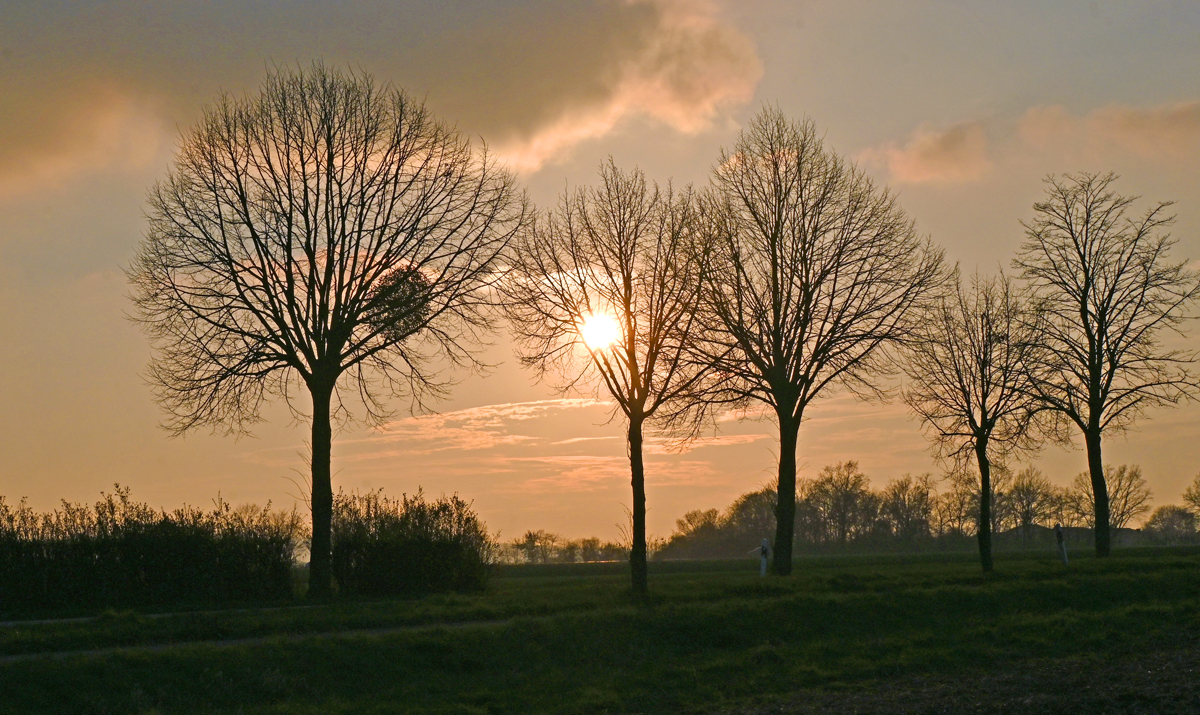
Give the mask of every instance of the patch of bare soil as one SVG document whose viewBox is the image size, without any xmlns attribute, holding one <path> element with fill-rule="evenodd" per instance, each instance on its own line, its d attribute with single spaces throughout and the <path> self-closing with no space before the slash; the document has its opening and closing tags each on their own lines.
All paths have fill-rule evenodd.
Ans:
<svg viewBox="0 0 1200 715">
<path fill-rule="evenodd" d="M 875 683 L 860 691 L 829 692 L 801 692 L 770 705 L 732 711 L 728 715 L 883 715 L 1002 714 L 1037 713 L 1041 715 L 1193 715 L 1200 714 L 1200 645 L 1111 660 L 1079 659 L 1022 662 L 991 673 L 958 677 L 938 676 L 913 677 Z"/>
</svg>

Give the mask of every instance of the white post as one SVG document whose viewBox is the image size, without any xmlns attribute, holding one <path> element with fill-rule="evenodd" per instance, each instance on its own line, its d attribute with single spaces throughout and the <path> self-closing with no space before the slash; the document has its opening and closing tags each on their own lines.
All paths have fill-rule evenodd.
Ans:
<svg viewBox="0 0 1200 715">
<path fill-rule="evenodd" d="M 1068 559 L 1067 548 L 1064 537 L 1064 531 L 1061 523 L 1057 523 L 1054 528 L 1059 554 L 1064 566 L 1068 566 Z"/>
<path fill-rule="evenodd" d="M 770 543 L 768 539 L 764 538 L 761 545 L 760 550 L 761 556 L 760 577 L 766 577 L 768 565 L 768 560 L 770 552 Z"/>
</svg>

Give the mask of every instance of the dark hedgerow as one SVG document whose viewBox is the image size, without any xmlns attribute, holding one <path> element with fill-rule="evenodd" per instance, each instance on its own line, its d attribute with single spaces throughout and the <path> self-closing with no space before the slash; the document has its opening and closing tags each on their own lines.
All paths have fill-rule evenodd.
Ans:
<svg viewBox="0 0 1200 715">
<path fill-rule="evenodd" d="M 171 607 L 285 600 L 292 596 L 291 574 L 307 535 L 304 522 L 295 510 L 284 512 L 248 504 L 234 508 L 219 498 L 209 512 L 188 506 L 167 513 L 131 500 L 129 489 L 117 486 L 114 494 L 104 494 L 93 506 L 63 502 L 61 508 L 47 513 L 36 512 L 23 501 L 11 506 L 0 496 L 0 613 L 13 614 L 90 611 L 106 608 Z"/>
<path fill-rule="evenodd" d="M 493 558 L 494 541 L 470 505 L 456 495 L 427 501 L 420 490 L 415 496 L 402 495 L 399 499 L 387 497 L 381 491 L 339 493 L 334 497 L 332 535 L 333 572 L 341 594 L 366 596 L 411 595 L 436 592 L 478 590 L 485 586 Z"/>
</svg>

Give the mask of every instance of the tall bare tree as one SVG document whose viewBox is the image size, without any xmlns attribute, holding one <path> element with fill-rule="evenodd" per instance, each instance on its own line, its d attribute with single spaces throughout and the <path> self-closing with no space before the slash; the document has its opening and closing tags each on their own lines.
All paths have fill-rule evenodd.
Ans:
<svg viewBox="0 0 1200 715">
<path fill-rule="evenodd" d="M 742 133 L 731 151 L 722 151 L 704 199 L 705 232 L 703 297 L 706 359 L 725 383 L 721 398 L 732 403 L 762 403 L 774 413 L 780 433 L 775 572 L 784 576 L 791 571 L 796 485 L 797 434 L 806 408 L 818 397 L 840 387 L 860 393 L 877 393 L 876 377 L 885 372 L 888 348 L 908 339 L 925 303 L 943 279 L 942 252 L 921 238 L 890 192 L 877 188 L 861 170 L 824 146 L 811 120 L 792 121 L 775 108 L 763 108 Z"/>
<path fill-rule="evenodd" d="M 922 422 L 936 455 L 961 469 L 973 458 L 979 470 L 979 526 L 977 537 L 983 571 L 992 571 L 992 527 L 994 520 L 992 461 L 1018 450 L 1035 446 L 1030 429 L 1038 404 L 1032 393 L 1033 372 L 1043 361 L 1038 358 L 1038 321 L 1030 318 L 1010 278 L 973 276 L 968 289 L 960 284 L 954 294 L 943 298 L 928 314 L 910 344 L 905 368 L 910 378 L 903 392 L 903 399 Z"/>
<path fill-rule="evenodd" d="M 692 361 L 689 347 L 694 330 L 699 281 L 697 265 L 688 259 L 697 228 L 692 194 L 648 185 L 641 171 L 622 172 L 611 161 L 600 168 L 600 185 L 564 194 L 557 210 L 539 216 L 512 251 L 511 272 L 503 284 L 506 310 L 519 343 L 520 360 L 563 390 L 594 389 L 611 397 L 626 420 L 632 491 L 630 560 L 634 593 L 643 594 L 647 591 L 646 497 L 643 451 L 646 428 L 691 434 L 702 411 L 692 396 L 706 371 Z"/>
<path fill-rule="evenodd" d="M 1045 321 L 1046 362 L 1034 386 L 1044 408 L 1057 414 L 1066 428 L 1074 424 L 1084 435 L 1094 503 L 1096 555 L 1103 557 L 1110 553 L 1110 507 L 1101 450 L 1103 434 L 1125 429 L 1147 409 L 1196 397 L 1200 384 L 1191 368 L 1196 352 L 1165 347 L 1161 341 L 1164 331 L 1182 335 L 1181 326 L 1200 294 L 1200 274 L 1167 257 L 1174 242 L 1165 231 L 1175 218 L 1167 212 L 1170 202 L 1156 204 L 1138 217 L 1128 214 L 1137 197 L 1122 196 L 1111 189 L 1116 176 L 1085 173 L 1046 178 L 1047 198 L 1034 205 L 1034 219 L 1024 224 L 1027 236 L 1014 263 L 1034 292 Z"/>
<path fill-rule="evenodd" d="M 272 70 L 258 93 L 237 98 L 225 94 L 205 110 L 197 126 L 183 135 L 171 172 L 149 191 L 149 226 L 129 271 L 137 317 L 156 350 L 148 373 L 167 416 L 164 426 L 176 435 L 201 426 L 227 433 L 247 433 L 270 396 L 280 397 L 298 413 L 311 398 L 311 501 L 313 525 L 310 593 L 320 598 L 330 592 L 331 445 L 333 420 L 353 417 L 350 407 L 359 402 L 364 420 L 376 423 L 388 414 L 387 397 L 406 394 L 415 408 L 445 392 L 440 367 L 475 363 L 471 349 L 489 327 L 487 288 L 496 280 L 495 261 L 524 222 L 525 203 L 511 176 L 397 88 L 315 64 L 309 70 Z"/>
</svg>

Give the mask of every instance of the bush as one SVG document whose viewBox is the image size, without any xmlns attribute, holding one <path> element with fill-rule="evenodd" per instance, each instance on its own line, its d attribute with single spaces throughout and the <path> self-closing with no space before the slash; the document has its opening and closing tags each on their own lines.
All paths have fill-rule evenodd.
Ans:
<svg viewBox="0 0 1200 715">
<path fill-rule="evenodd" d="M 204 511 L 187 506 L 168 513 L 131 500 L 129 489 L 117 485 L 114 494 L 106 494 L 93 506 L 63 502 L 61 509 L 46 513 L 35 512 L 23 501 L 12 507 L 0 496 L 0 612 L 19 613 L 152 606 L 201 605 L 286 599 L 292 594 L 291 576 L 296 553 L 308 536 L 299 514 L 247 505 L 234 509 L 218 497 L 213 511 Z"/>
<path fill-rule="evenodd" d="M 332 531 L 332 551 L 333 573 L 341 593 L 368 596 L 411 595 L 435 592 L 477 590 L 485 586 L 494 552 L 494 542 L 470 506 L 456 495 L 427 502 L 420 491 L 414 496 L 403 495 L 398 499 L 385 497 L 381 490 L 364 493 L 339 493 L 334 497 Z"/>
</svg>

